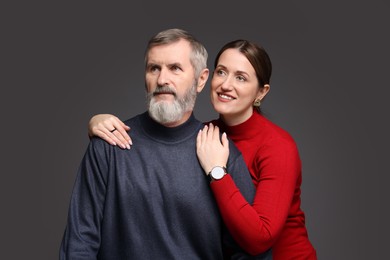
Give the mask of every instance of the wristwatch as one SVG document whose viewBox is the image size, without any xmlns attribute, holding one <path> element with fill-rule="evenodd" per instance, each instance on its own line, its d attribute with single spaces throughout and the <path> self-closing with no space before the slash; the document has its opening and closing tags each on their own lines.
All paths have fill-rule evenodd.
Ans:
<svg viewBox="0 0 390 260">
<path fill-rule="evenodd" d="M 216 181 L 222 179 L 227 173 L 227 169 L 224 167 L 220 166 L 216 166 L 212 168 L 212 169 L 207 176 L 208 176 L 210 182 L 214 180 Z"/>
</svg>

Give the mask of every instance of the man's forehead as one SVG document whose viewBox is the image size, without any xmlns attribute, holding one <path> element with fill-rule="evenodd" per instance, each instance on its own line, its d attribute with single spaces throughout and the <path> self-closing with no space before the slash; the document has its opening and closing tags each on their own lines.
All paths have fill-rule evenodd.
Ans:
<svg viewBox="0 0 390 260">
<path fill-rule="evenodd" d="M 169 64 L 180 63 L 190 63 L 191 47 L 187 40 L 180 40 L 180 41 L 168 44 L 160 45 L 152 47 L 149 51 L 147 56 L 148 58 L 148 63 L 157 63 L 155 64 L 163 63 Z"/>
</svg>

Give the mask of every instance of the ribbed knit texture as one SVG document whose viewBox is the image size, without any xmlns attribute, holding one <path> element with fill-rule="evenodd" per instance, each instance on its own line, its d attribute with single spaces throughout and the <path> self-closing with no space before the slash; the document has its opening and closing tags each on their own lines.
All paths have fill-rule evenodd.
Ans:
<svg viewBox="0 0 390 260">
<path fill-rule="evenodd" d="M 222 215 L 232 235 L 247 252 L 258 254 L 272 247 L 273 259 L 279 260 L 292 259 L 316 259 L 316 253 L 308 238 L 305 222 L 305 216 L 301 209 L 300 188 L 302 180 L 300 159 L 295 142 L 288 133 L 255 111 L 252 116 L 244 123 L 230 127 L 226 125 L 219 119 L 212 122 L 217 125 L 232 139 L 237 147 L 242 153 L 248 167 L 257 190 L 253 206 L 247 204 L 240 194 L 236 192 L 235 183 L 228 179 L 212 183 L 212 188 Z"/>
<path fill-rule="evenodd" d="M 97 137 L 92 140 L 82 161 L 75 184 L 70 204 L 68 221 L 60 251 L 60 259 L 215 259 L 222 259 L 222 243 L 223 224 L 207 179 L 197 159 L 195 146 L 196 134 L 203 125 L 192 116 L 188 121 L 179 127 L 167 128 L 153 121 L 145 112 L 125 122 L 131 129 L 131 134 L 134 146 L 129 150 L 124 150 L 110 145 Z M 248 200 L 253 200 L 254 190 L 249 174 L 242 174 L 245 164 L 240 153 L 233 149 L 229 161 L 229 169 Z"/>
</svg>

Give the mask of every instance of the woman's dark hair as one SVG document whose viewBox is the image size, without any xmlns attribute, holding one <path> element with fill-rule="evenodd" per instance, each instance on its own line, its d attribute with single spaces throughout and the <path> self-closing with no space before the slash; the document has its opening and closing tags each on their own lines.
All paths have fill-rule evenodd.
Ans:
<svg viewBox="0 0 390 260">
<path fill-rule="evenodd" d="M 269 84 L 272 71 L 272 66 L 271 61 L 267 53 L 264 48 L 250 41 L 244 40 L 239 39 L 228 43 L 223 46 L 215 58 L 214 67 L 215 68 L 217 67 L 219 58 L 224 51 L 228 49 L 236 49 L 240 52 L 246 57 L 253 67 L 256 73 L 257 78 L 261 89 L 265 84 Z"/>
</svg>

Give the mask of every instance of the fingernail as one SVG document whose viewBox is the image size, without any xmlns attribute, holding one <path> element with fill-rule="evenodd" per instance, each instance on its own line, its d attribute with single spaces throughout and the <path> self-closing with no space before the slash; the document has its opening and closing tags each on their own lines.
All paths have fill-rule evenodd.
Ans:
<svg viewBox="0 0 390 260">
<path fill-rule="evenodd" d="M 131 139 L 130 141 L 129 139 L 129 144 L 132 145 L 133 144 Z"/>
<path fill-rule="evenodd" d="M 127 143 L 126 148 L 130 150 L 130 145 L 128 144 Z"/>
</svg>

